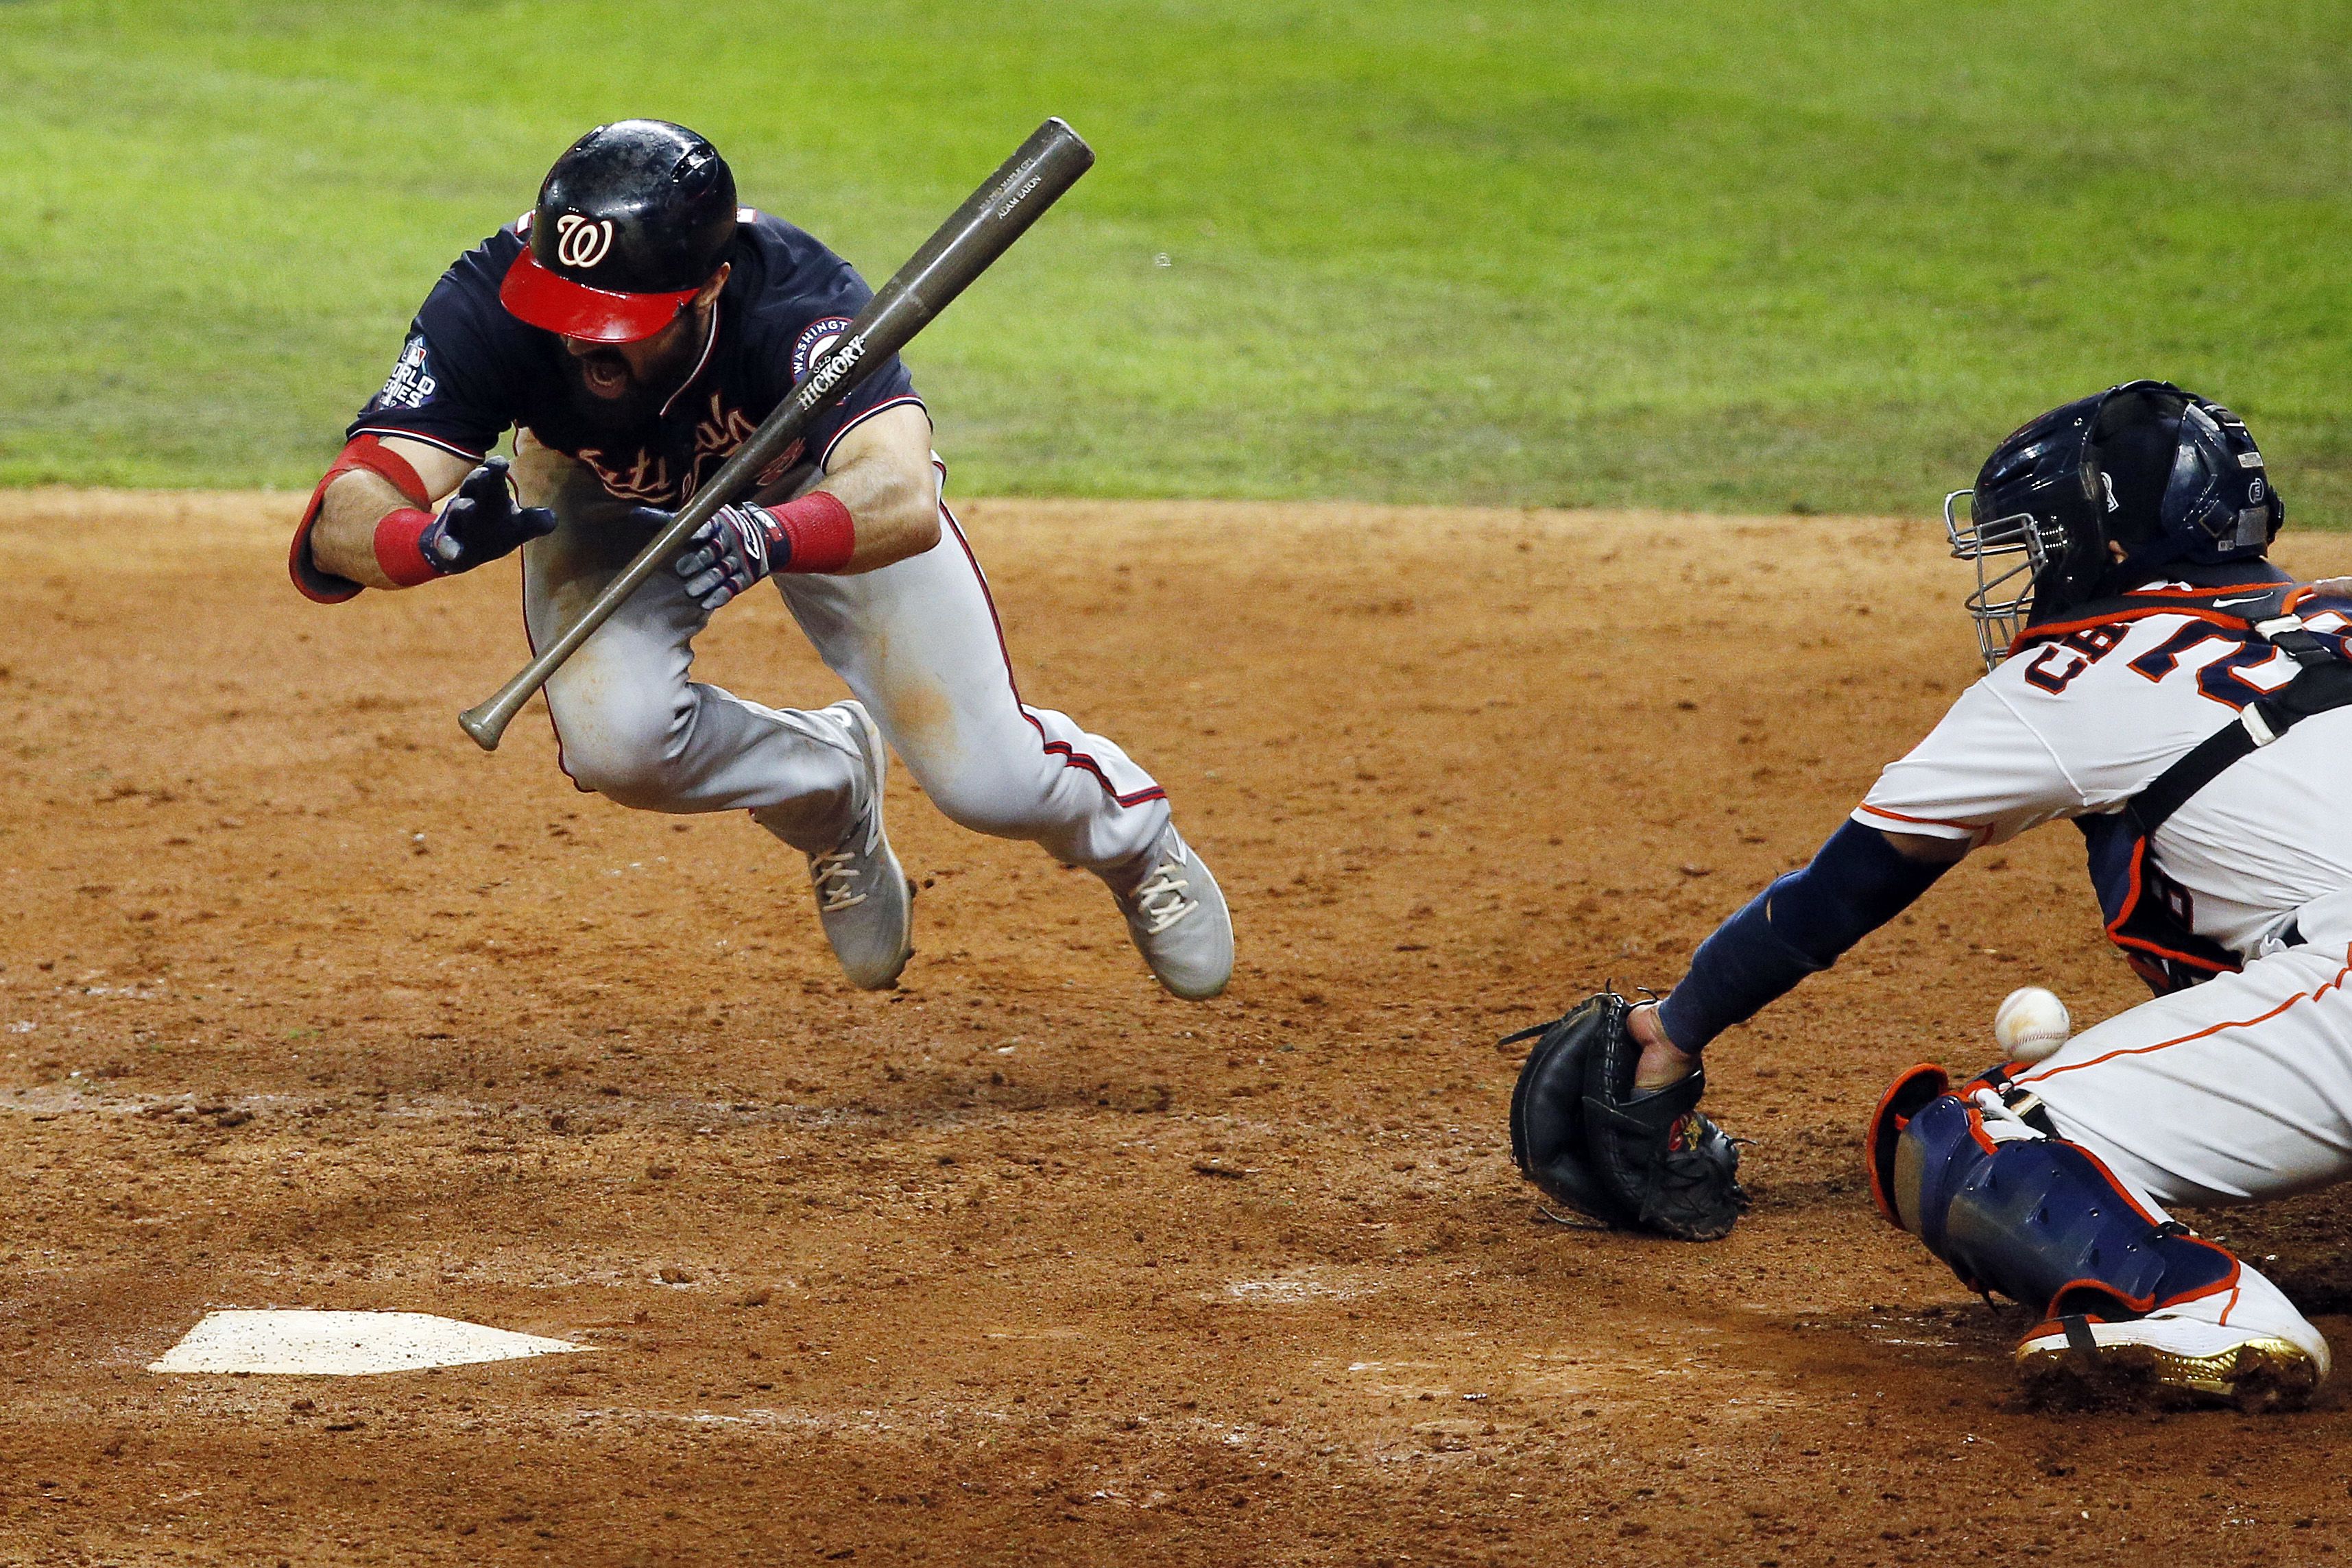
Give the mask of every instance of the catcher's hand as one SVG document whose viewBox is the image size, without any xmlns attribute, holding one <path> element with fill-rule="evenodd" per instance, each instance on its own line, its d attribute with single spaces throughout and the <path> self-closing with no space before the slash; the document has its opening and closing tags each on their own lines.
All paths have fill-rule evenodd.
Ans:
<svg viewBox="0 0 2352 1568">
<path fill-rule="evenodd" d="M 1732 1140 L 1696 1108 L 1705 1088 L 1702 1070 L 1663 1090 L 1641 1094 L 1632 1088 L 1642 1048 L 1626 1025 L 1632 1004 L 1612 991 L 1589 998 L 1559 1019 L 1513 1035 L 1503 1043 L 1535 1039 L 1514 1091 L 1511 1111 L 1512 1154 L 1522 1173 L 1555 1201 L 1613 1226 L 1643 1229 L 1679 1239 L 1709 1241 L 1728 1234 L 1750 1199 L 1736 1179 L 1739 1154 Z"/>
</svg>

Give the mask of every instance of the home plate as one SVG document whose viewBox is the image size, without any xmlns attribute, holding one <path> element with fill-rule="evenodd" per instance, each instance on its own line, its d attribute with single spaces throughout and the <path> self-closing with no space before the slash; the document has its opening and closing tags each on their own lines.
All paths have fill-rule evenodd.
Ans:
<svg viewBox="0 0 2352 1568">
<path fill-rule="evenodd" d="M 231 1310 L 211 1312 L 147 1371 L 161 1373 L 356 1375 L 474 1364 L 588 1349 L 571 1343 L 416 1312 L 294 1310 Z"/>
</svg>

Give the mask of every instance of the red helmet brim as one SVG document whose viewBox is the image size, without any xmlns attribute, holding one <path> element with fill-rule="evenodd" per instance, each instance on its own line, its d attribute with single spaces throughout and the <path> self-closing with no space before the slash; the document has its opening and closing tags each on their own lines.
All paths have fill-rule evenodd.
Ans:
<svg viewBox="0 0 2352 1568">
<path fill-rule="evenodd" d="M 531 325 L 566 337 L 603 343 L 627 343 L 649 338 L 666 329 L 699 290 L 694 288 L 665 293 L 625 293 L 598 289 L 569 280 L 547 269 L 526 248 L 510 266 L 499 290 L 500 302 L 512 315 Z"/>
</svg>

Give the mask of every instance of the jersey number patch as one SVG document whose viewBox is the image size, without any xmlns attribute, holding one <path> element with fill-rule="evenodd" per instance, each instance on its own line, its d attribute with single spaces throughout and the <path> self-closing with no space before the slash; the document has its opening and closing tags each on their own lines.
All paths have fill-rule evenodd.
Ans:
<svg viewBox="0 0 2352 1568">
<path fill-rule="evenodd" d="M 2252 631 L 2241 632 L 2192 621 L 2156 647 L 2130 662 L 2129 668 L 2152 682 L 2159 682 L 2178 670 L 2184 654 L 2208 642 L 2219 642 L 2228 646 L 2228 652 L 2198 669 L 2197 681 L 2201 695 L 2238 711 L 2273 690 L 2242 679 L 2241 673 L 2263 666 L 2282 656 L 2278 649 Z"/>
</svg>

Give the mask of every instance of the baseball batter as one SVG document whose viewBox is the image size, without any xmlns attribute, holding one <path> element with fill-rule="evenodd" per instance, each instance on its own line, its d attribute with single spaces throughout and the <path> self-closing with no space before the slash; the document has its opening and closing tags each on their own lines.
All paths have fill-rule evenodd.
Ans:
<svg viewBox="0 0 2352 1568">
<path fill-rule="evenodd" d="M 720 508 L 667 573 L 647 580 L 546 685 L 563 768 L 579 788 L 640 810 L 681 813 L 738 809 L 806 857 L 823 928 L 852 984 L 892 987 L 910 955 L 910 890 L 883 829 L 886 739 L 949 817 L 976 831 L 1030 841 L 1107 883 L 1147 964 L 1168 991 L 1194 1000 L 1217 995 L 1232 970 L 1231 922 L 1213 877 L 1173 827 L 1163 789 L 1115 744 L 1019 697 L 984 577 L 944 497 L 928 413 L 895 358 L 844 399 L 763 475 L 753 500 Z M 298 528 L 289 559 L 296 586 L 321 603 L 428 583 L 522 550 L 525 623 L 535 645 L 570 623 L 824 356 L 871 295 L 851 267 L 790 223 L 739 206 L 731 171 L 707 139 L 667 121 L 629 120 L 593 129 L 556 161 L 531 211 L 456 261 L 425 301 L 385 385 L 362 409 Z M 716 611 L 766 576 L 852 697 L 814 712 L 770 707 L 690 678 L 694 640 Z M 511 427 L 513 463 L 488 454 Z"/>
<path fill-rule="evenodd" d="M 2042 1316 L 2016 1349 L 2028 1377 L 2132 1379 L 2254 1405 L 2300 1398 L 2327 1373 L 2328 1345 L 2269 1280 L 2168 1218 L 2166 1205 L 2240 1203 L 2291 1194 L 2352 1176 L 2352 582 L 2294 586 L 2264 558 L 2284 513 L 2253 439 L 2230 411 L 2163 382 L 2137 382 L 2062 407 L 2020 429 L 1991 455 L 1971 492 L 1971 524 L 1947 516 L 1957 555 L 1978 563 L 1979 588 L 1969 601 L 1989 669 L 1912 753 L 1892 765 L 1808 866 L 1776 881 L 1708 937 L 1664 1002 L 1623 1010 L 1628 1047 L 1639 1049 L 1627 1098 L 1696 1103 L 1702 1049 L 1901 911 L 1967 853 L 2063 817 L 2081 827 L 2110 934 L 2158 996 L 2076 1036 L 2042 1061 L 2008 1063 L 1954 1090 L 1941 1068 L 1915 1068 L 1890 1089 L 1869 1133 L 1872 1183 L 1881 1208 L 1977 1289 L 2011 1296 Z"/>
</svg>

